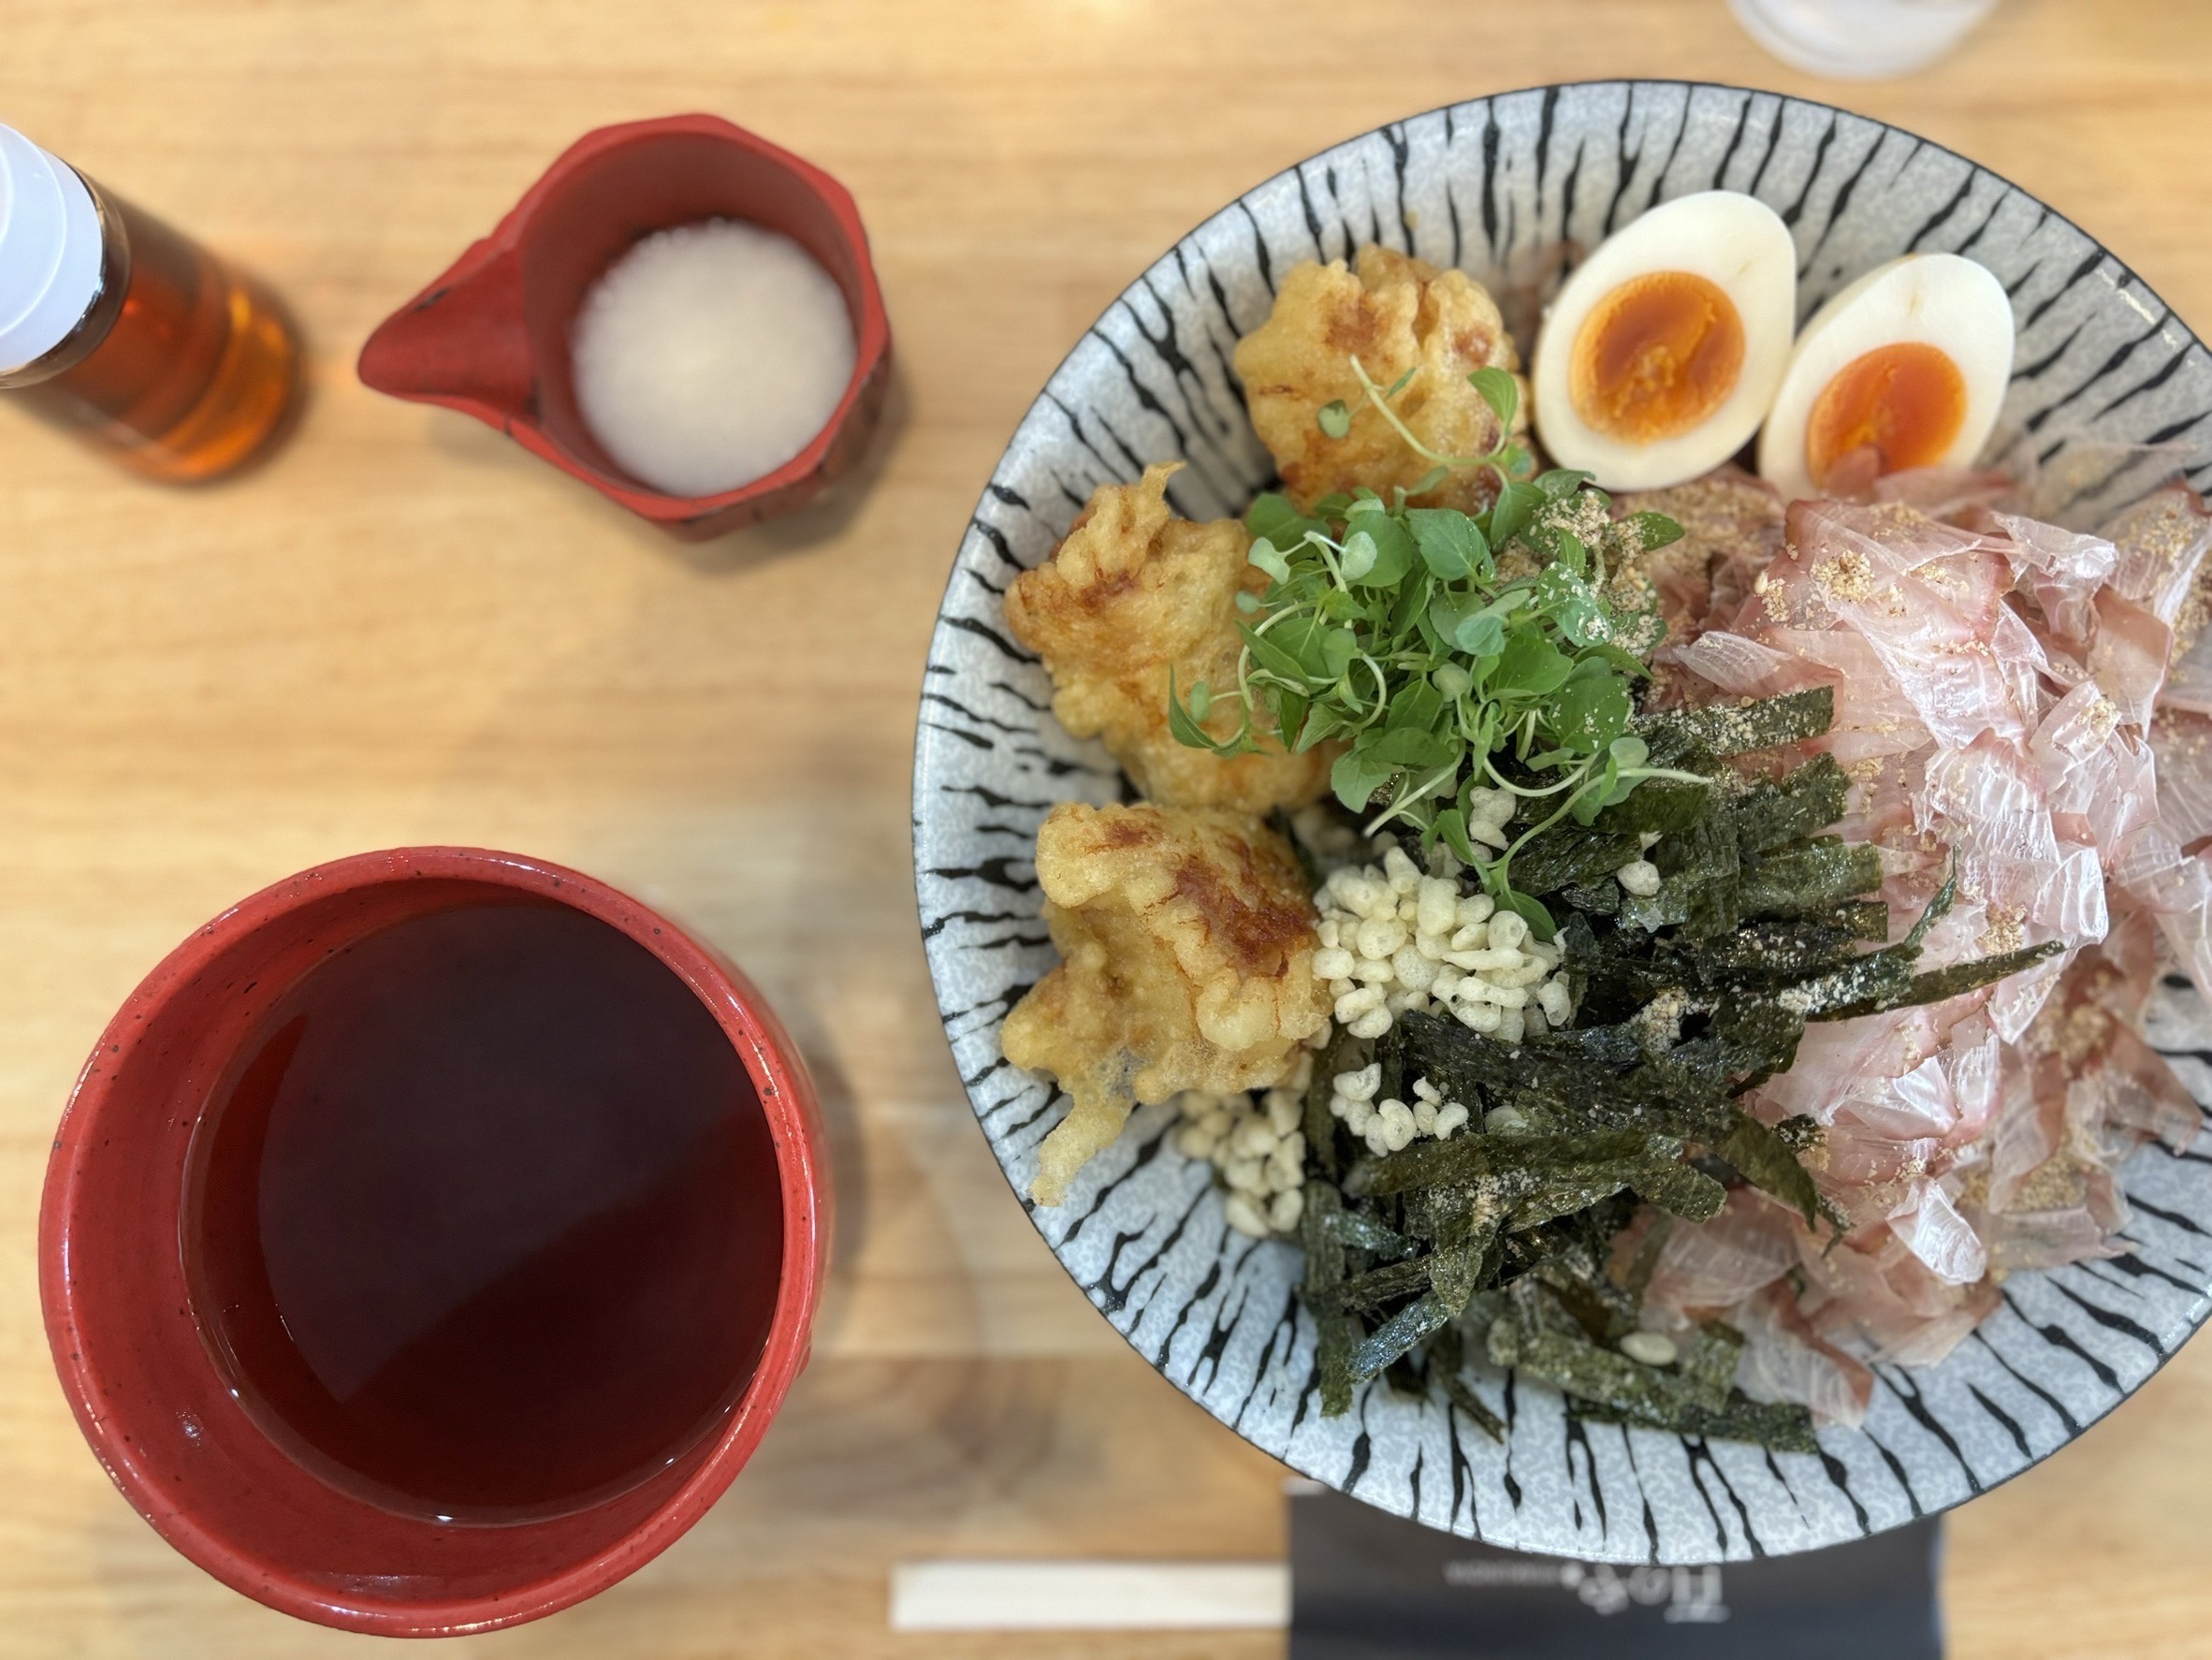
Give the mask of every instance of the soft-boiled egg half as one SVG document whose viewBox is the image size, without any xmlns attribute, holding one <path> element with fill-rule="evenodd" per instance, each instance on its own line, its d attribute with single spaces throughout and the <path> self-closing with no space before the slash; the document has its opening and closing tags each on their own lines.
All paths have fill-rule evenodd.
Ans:
<svg viewBox="0 0 2212 1660">
<path fill-rule="evenodd" d="M 1790 233 L 1775 211 L 1753 197 L 1713 190 L 1686 196 L 1650 210 L 1600 245 L 1563 286 L 1541 327 L 1533 367 L 1534 415 L 1543 446 L 1557 465 L 1588 471 L 1604 488 L 1658 488 L 1682 482 L 1721 464 L 1747 442 L 1766 416 L 1789 356 L 1795 320 L 1796 255 Z"/>
<path fill-rule="evenodd" d="M 1819 495 L 1847 460 L 1878 475 L 1911 468 L 1972 464 L 1995 425 L 2010 376 L 2016 339 L 2011 303 L 1997 277 L 1971 260 L 1949 253 L 1908 255 L 1871 270 L 1835 295 L 1810 320 L 1797 341 L 1761 439 L 1758 460 L 1760 473 L 1790 499 Z"/>
</svg>

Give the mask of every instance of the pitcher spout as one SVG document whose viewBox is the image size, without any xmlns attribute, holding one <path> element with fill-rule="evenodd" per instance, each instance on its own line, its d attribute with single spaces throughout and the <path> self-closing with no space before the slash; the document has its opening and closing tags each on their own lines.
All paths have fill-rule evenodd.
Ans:
<svg viewBox="0 0 2212 1660">
<path fill-rule="evenodd" d="M 439 404 L 468 413 L 505 430 L 532 409 L 535 400 L 535 366 L 524 312 L 519 256 L 514 247 L 479 242 L 413 300 L 386 319 L 366 341 L 357 364 L 360 380 L 372 388 L 399 398 Z"/>
</svg>

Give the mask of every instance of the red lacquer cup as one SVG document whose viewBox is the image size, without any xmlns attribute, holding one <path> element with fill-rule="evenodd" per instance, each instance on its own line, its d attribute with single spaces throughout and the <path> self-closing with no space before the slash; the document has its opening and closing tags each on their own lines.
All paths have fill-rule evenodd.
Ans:
<svg viewBox="0 0 2212 1660">
<path fill-rule="evenodd" d="M 53 1144 L 40 1217 L 41 1290 L 50 1342 L 66 1396 L 90 1444 L 131 1504 L 182 1554 L 238 1591 L 304 1620 L 386 1636 L 440 1636 L 513 1625 L 568 1606 L 618 1581 L 672 1543 L 716 1501 L 752 1452 L 804 1361 L 827 1256 L 830 1190 L 814 1092 L 798 1054 L 761 996 L 731 964 L 651 910 L 591 878 L 541 861 L 479 850 L 426 847 L 361 855 L 310 869 L 251 896 L 202 927 L 153 970 L 110 1023 L 80 1079 Z M 518 902 L 562 907 L 609 925 L 647 950 L 697 996 L 742 1063 L 764 1118 L 774 1167 L 740 1171 L 740 1180 L 781 1200 L 780 1254 L 761 1262 L 759 1298 L 773 1300 L 757 1361 L 731 1381 L 733 1405 L 699 1443 L 628 1489 L 556 1518 L 454 1526 L 371 1504 L 314 1474 L 255 1423 L 211 1351 L 183 1243 L 194 1130 L 269 1008 L 319 963 L 388 927 L 458 908 Z"/>
</svg>

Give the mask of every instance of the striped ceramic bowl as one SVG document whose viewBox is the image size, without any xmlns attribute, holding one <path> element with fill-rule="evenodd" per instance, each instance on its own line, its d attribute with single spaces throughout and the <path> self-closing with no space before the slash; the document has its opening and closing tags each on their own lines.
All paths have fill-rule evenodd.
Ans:
<svg viewBox="0 0 2212 1660">
<path fill-rule="evenodd" d="M 1138 277 L 1074 346 L 1022 422 L 978 504 L 942 604 L 923 691 L 914 792 L 915 855 L 923 934 L 947 1032 L 982 1130 L 1017 1193 L 1026 1191 L 1039 1142 L 1066 1111 L 1066 1098 L 1002 1059 L 998 1028 L 1011 1005 L 1054 963 L 1030 859 L 1037 824 L 1056 801 L 1114 801 L 1124 785 L 1102 748 L 1070 739 L 1048 714 L 1048 677 L 1004 630 L 1000 600 L 1011 576 L 1044 559 L 1098 484 L 1133 481 L 1148 461 L 1180 457 L 1174 504 L 1194 519 L 1238 515 L 1273 471 L 1247 421 L 1229 354 L 1270 312 L 1273 282 L 1295 263 L 1381 242 L 1506 286 L 1543 284 L 1546 255 L 1568 238 L 1587 248 L 1656 201 L 1717 186 L 1751 192 L 1779 211 L 1797 243 L 1803 313 L 1867 269 L 1914 249 L 1966 253 L 1999 275 L 2014 302 L 2019 344 L 1996 459 L 2035 473 L 2044 516 L 2091 526 L 2176 473 L 2212 484 L 2212 361 L 2190 331 L 2118 258 L 2029 194 L 1956 153 L 1895 127 L 1812 102 L 1705 83 L 1611 81 L 1535 88 L 1432 111 L 1342 143 L 1259 185 L 1207 220 Z M 1957 1504 L 2045 1458 L 2124 1400 L 2186 1339 L 2212 1307 L 2212 1137 L 2186 1155 L 2147 1146 L 2125 1167 L 2132 1256 L 2011 1278 L 1997 1314 L 1939 1366 L 1884 1368 L 1863 1429 L 1824 1431 L 1816 1456 L 1585 1422 L 1553 1391 L 1507 1379 L 1480 1386 L 1510 1429 L 1499 1446 L 1446 1406 L 1370 1385 L 1346 1418 L 1319 1416 L 1311 1323 L 1297 1301 L 1298 1252 L 1230 1230 L 1209 1169 L 1166 1145 L 1171 1110 L 1153 1107 L 1080 1176 L 1067 1203 L 1031 1219 L 1104 1317 L 1174 1385 L 1247 1439 L 1302 1472 L 1388 1510 L 1499 1545 L 1617 1562 L 1694 1563 L 1825 1547 Z M 2212 1050 L 2212 1018 L 2183 983 L 2162 989 L 2152 1041 L 2178 1056 Z M 2200 1095 L 2212 1095 L 2212 1071 L 2190 1058 L 2178 1066 Z"/>
</svg>

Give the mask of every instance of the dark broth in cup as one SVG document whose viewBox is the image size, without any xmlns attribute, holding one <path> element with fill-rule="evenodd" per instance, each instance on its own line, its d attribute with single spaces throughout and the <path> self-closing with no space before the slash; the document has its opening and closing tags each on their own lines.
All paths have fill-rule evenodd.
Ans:
<svg viewBox="0 0 2212 1660">
<path fill-rule="evenodd" d="M 615 926 L 564 907 L 527 900 L 473 903 L 399 922 L 323 960 L 270 1008 L 195 1130 L 182 1240 L 201 1332 L 246 1409 L 296 1460 L 342 1490 L 400 1513 L 466 1523 L 528 1521 L 575 1511 L 635 1485 L 701 1445 L 735 1405 L 762 1352 L 773 1316 L 783 1218 L 769 1133 L 750 1076 L 714 1017 L 683 980 Z"/>
</svg>

